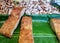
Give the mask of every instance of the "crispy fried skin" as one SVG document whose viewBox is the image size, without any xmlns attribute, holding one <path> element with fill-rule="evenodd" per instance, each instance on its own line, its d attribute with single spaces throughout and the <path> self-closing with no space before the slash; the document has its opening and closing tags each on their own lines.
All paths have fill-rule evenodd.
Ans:
<svg viewBox="0 0 60 43">
<path fill-rule="evenodd" d="M 58 38 L 60 41 L 60 19 L 51 19 L 50 24 L 51 22 L 52 29 L 55 31 Z"/>
<path fill-rule="evenodd" d="M 13 8 L 13 9 L 10 16 L 9 17 L 3 25 L 0 30 L 0 32 L 1 34 L 7 36 L 5 37 L 10 37 L 11 38 L 14 30 L 16 29 L 14 29 L 16 24 L 19 19 L 20 14 L 23 9 L 23 7 L 17 7 Z"/>
<path fill-rule="evenodd" d="M 32 18 L 27 16 L 26 16 L 22 18 L 21 26 L 19 39 L 19 43 L 34 43 L 33 37 L 32 34 Z"/>
</svg>

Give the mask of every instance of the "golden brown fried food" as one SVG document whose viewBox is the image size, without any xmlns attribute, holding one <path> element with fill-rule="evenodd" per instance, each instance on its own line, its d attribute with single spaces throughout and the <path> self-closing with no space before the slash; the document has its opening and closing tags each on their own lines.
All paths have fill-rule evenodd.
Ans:
<svg viewBox="0 0 60 43">
<path fill-rule="evenodd" d="M 58 38 L 60 41 L 60 19 L 51 19 L 51 22 L 50 22 L 53 30 L 55 31 Z"/>
<path fill-rule="evenodd" d="M 21 17 L 23 12 L 21 11 L 23 11 L 23 7 L 17 7 L 13 8 L 13 9 L 10 16 L 9 17 L 3 25 L 0 30 L 0 32 L 1 34 L 11 38 L 13 33 L 17 26 Z"/>
<path fill-rule="evenodd" d="M 22 18 L 21 26 L 19 39 L 19 43 L 34 43 L 33 37 L 32 34 L 32 18 L 27 16 L 26 16 Z"/>
</svg>

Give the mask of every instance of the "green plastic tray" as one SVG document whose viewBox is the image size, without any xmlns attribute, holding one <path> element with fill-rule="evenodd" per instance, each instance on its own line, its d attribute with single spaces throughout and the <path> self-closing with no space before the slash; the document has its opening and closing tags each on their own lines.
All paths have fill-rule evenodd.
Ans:
<svg viewBox="0 0 60 43">
<path fill-rule="evenodd" d="M 32 17 L 33 37 L 34 37 L 34 43 L 58 43 L 58 41 L 55 34 L 51 28 L 49 24 L 49 18 L 50 18 L 50 15 L 28 15 Z M 16 30 L 15 31 L 13 35 L 12 38 L 8 38 L 0 34 L 0 43 L 18 43 L 18 40 L 19 40 L 19 32 L 20 32 L 20 22 Z M 8 17 L 7 15 L 6 17 L 3 17 L 4 19 L 1 19 L 1 21 L 6 21 Z M 4 22 L 2 22 L 0 23 L 0 28 L 3 25 Z M 1 18 L 2 16 L 0 16 Z M 7 18 L 6 18 L 7 17 Z"/>
</svg>

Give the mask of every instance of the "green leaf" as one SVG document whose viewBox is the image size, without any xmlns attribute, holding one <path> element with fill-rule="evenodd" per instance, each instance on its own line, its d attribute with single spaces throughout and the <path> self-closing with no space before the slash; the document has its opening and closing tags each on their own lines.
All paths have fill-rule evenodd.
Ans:
<svg viewBox="0 0 60 43">
<path fill-rule="evenodd" d="M 55 33 L 53 31 L 51 28 L 49 23 L 49 20 L 48 20 L 49 18 L 47 17 L 47 15 L 44 16 L 44 15 L 40 15 L 40 16 L 39 15 L 35 16 L 35 15 L 28 15 L 32 17 L 32 26 L 33 28 L 32 29 L 33 29 L 33 37 L 34 37 L 34 43 L 58 43 L 58 40 L 57 40 Z M 12 38 L 7 38 L 7 37 L 3 36 L 0 34 L 0 43 L 18 43 L 18 40 L 19 40 L 20 26 L 21 25 L 21 22 L 19 24 L 12 37 Z M 8 17 L 7 16 L 5 16 L 1 18 L 5 18 L 0 20 L 0 22 L 2 22 L 2 23 L 0 23 L 0 28 L 3 25 L 4 22 L 1 21 L 6 21 Z M 26 15 L 27 16 L 27 15 Z M 1 17 L 1 16 L 0 16 Z"/>
</svg>

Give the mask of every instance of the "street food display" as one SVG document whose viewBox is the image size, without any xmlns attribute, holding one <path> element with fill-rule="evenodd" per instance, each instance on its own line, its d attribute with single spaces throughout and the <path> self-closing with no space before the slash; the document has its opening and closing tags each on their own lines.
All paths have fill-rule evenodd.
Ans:
<svg viewBox="0 0 60 43">
<path fill-rule="evenodd" d="M 0 36 L 2 36 L 0 39 L 0 40 L 5 39 L 4 41 L 1 41 L 1 43 L 15 43 L 16 40 L 16 43 L 34 43 L 35 42 L 36 43 L 38 42 L 41 43 L 39 42 L 44 43 L 50 43 L 48 42 L 52 43 L 53 40 L 53 43 L 57 42 L 58 43 L 57 37 L 58 38 L 60 42 L 60 14 L 59 16 L 60 13 L 58 9 L 50 4 L 47 0 L 0 0 L 0 16 L 1 20 L 0 18 L 0 24 L 1 28 L 0 29 Z M 3 16 L 4 14 L 6 18 L 6 16 L 8 13 L 8 19 L 7 17 L 5 22 L 5 20 Z M 7 38 L 7 40 L 9 41 L 5 42 Z M 15 30 L 16 30 L 15 34 L 14 32 Z M 52 30 L 51 28 L 52 26 Z M 14 35 L 12 34 L 14 33 Z M 12 42 L 13 41 L 15 42 Z"/>
</svg>

